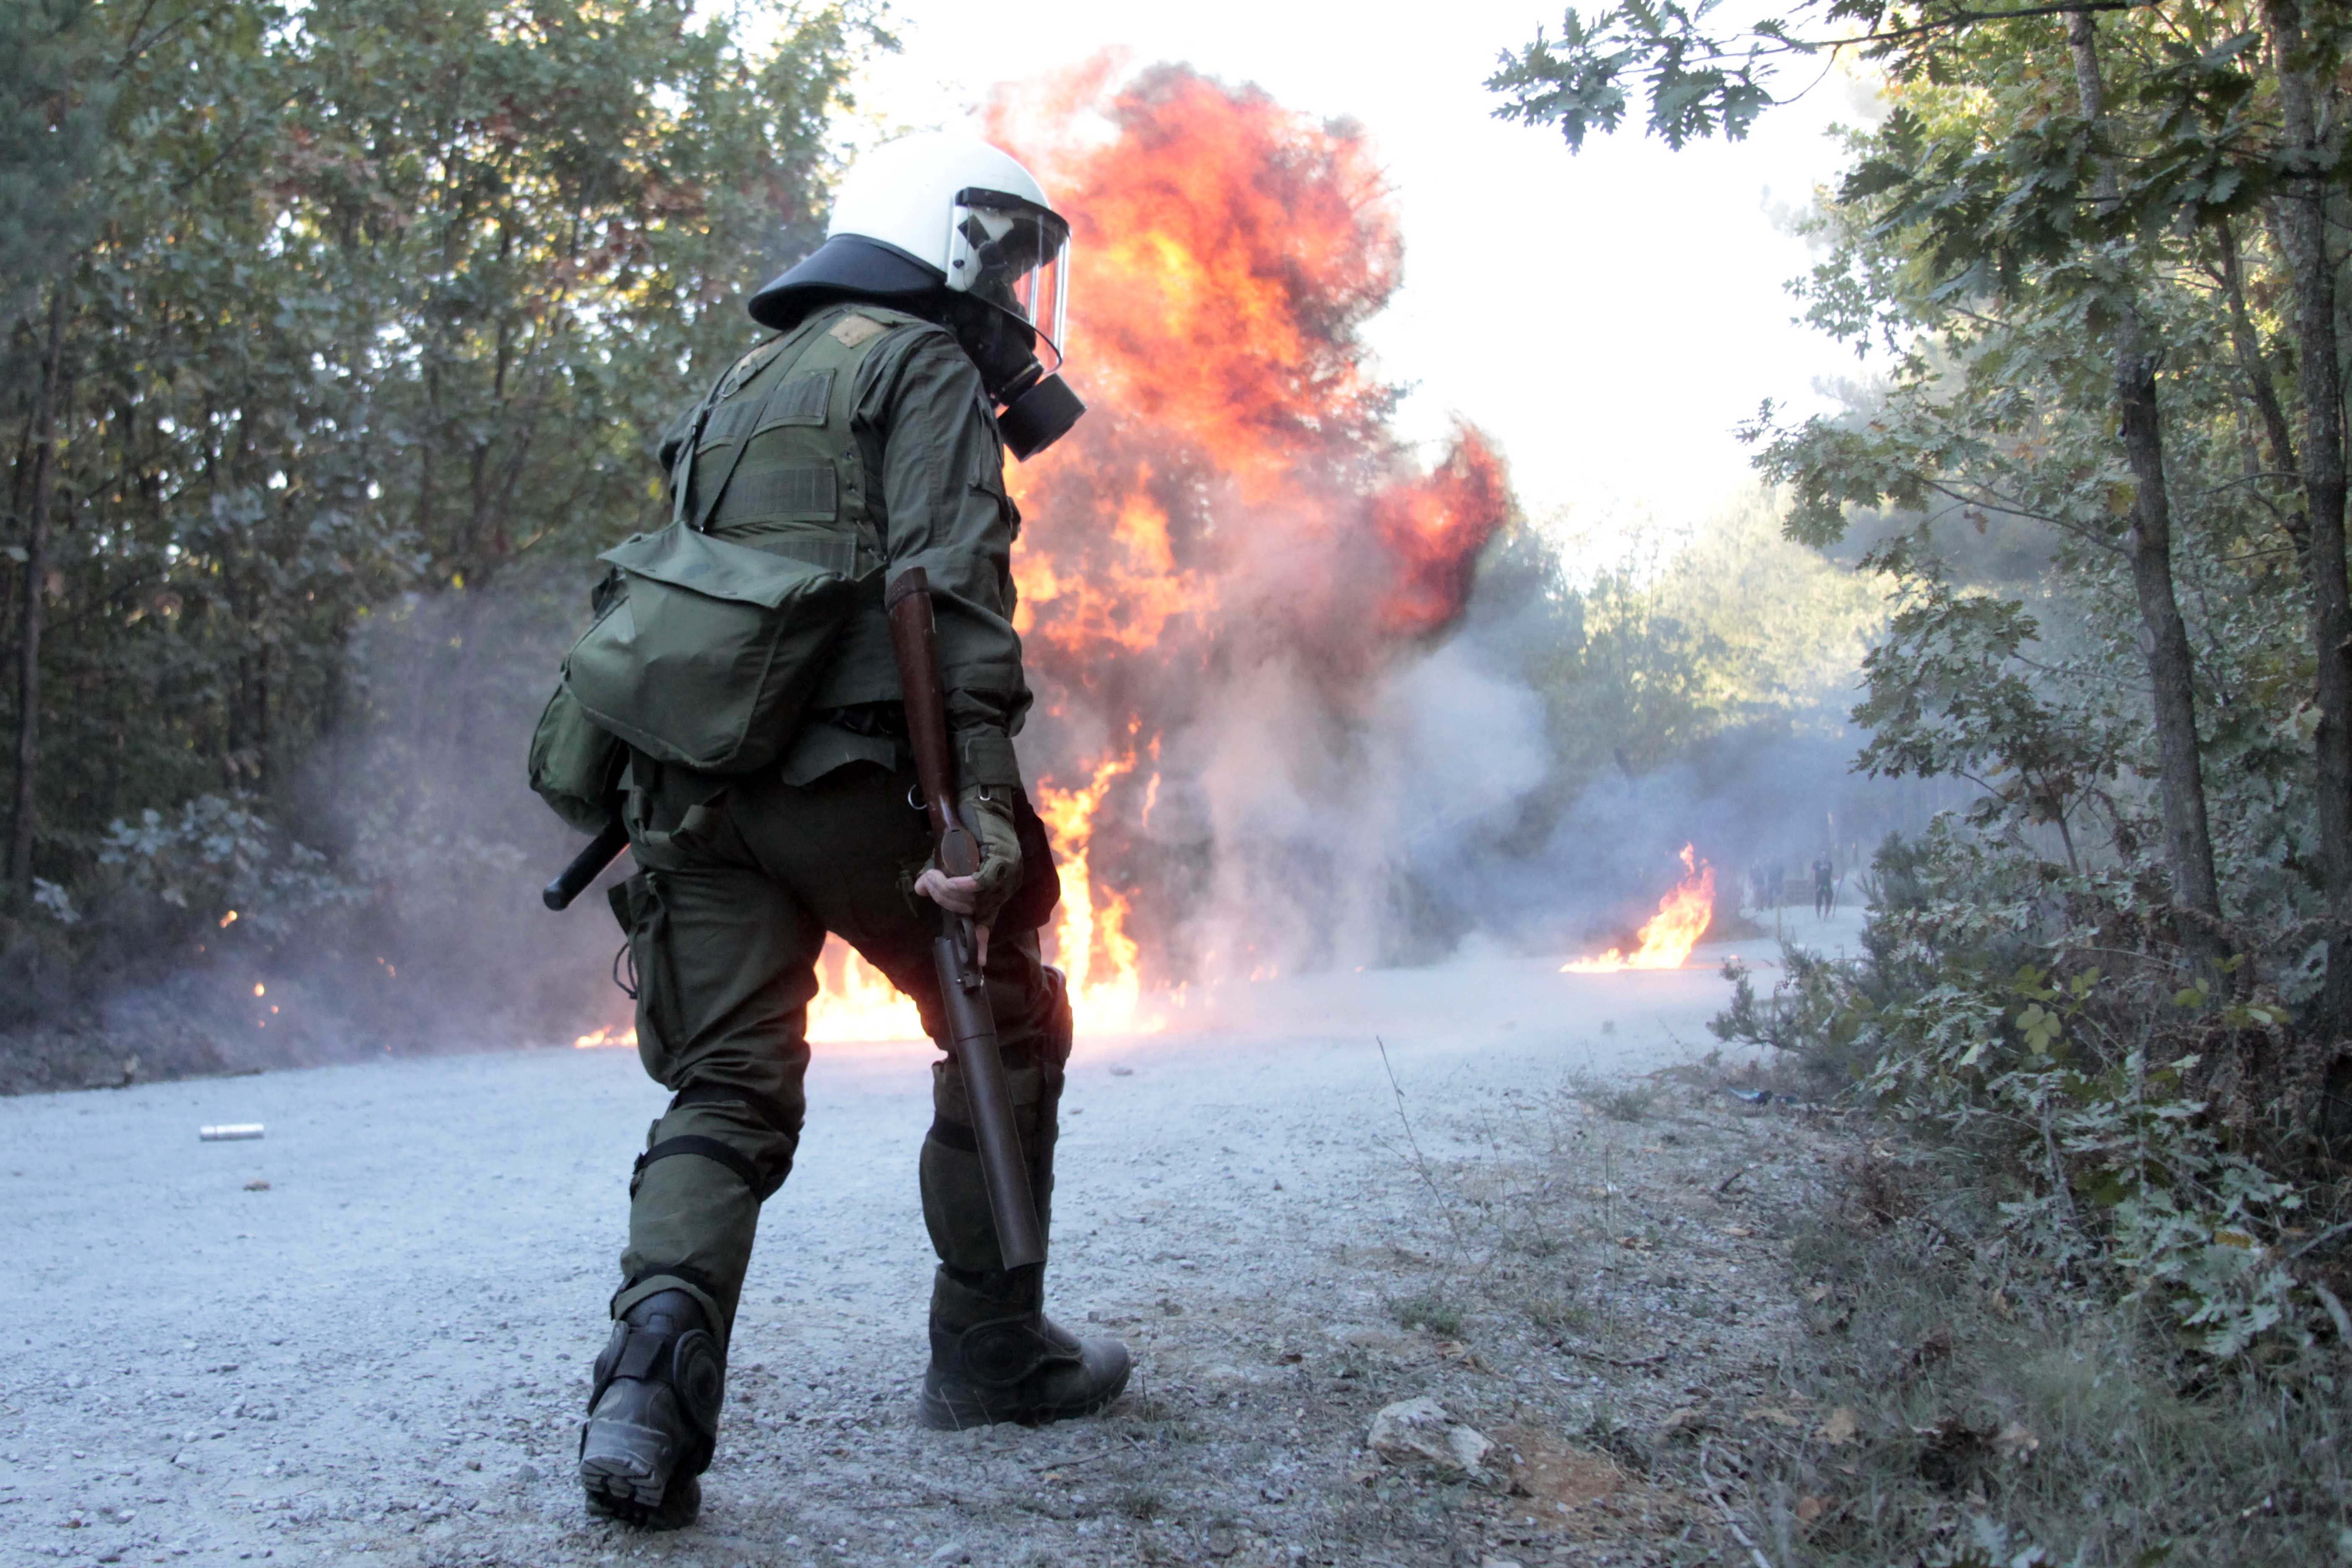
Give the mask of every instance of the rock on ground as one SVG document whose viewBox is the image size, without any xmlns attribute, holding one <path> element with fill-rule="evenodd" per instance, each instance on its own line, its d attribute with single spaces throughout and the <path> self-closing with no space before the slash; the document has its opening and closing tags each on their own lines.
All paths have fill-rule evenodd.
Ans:
<svg viewBox="0 0 2352 1568">
<path fill-rule="evenodd" d="M 1375 1454 L 1392 1463 L 1426 1462 L 1457 1474 L 1474 1478 L 1482 1477 L 1494 1444 L 1476 1429 L 1452 1421 L 1442 1405 L 1433 1398 L 1423 1396 L 1384 1406 L 1376 1414 L 1367 1437 L 1367 1447 Z"/>
</svg>

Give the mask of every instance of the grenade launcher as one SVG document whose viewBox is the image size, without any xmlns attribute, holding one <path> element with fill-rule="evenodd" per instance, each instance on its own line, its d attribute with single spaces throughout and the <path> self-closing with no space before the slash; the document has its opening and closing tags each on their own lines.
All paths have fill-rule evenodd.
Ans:
<svg viewBox="0 0 2352 1568">
<path fill-rule="evenodd" d="M 933 942 L 934 963 L 952 1053 L 961 1069 L 1003 1265 L 1009 1268 L 1044 1261 L 1045 1253 L 978 952 L 974 921 L 941 908 L 941 932 Z M 958 816 L 930 595 L 924 569 L 909 566 L 891 584 L 886 597 L 908 733 L 940 868 L 950 877 L 973 876 L 981 864 L 978 841 Z"/>
</svg>

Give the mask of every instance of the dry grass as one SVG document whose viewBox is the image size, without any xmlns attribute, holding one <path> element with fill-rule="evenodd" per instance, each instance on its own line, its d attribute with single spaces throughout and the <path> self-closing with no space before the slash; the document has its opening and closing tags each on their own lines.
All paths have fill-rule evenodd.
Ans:
<svg viewBox="0 0 2352 1568">
<path fill-rule="evenodd" d="M 2351 1554 L 2339 1367 L 2310 1369 L 2303 1398 L 2251 1368 L 2183 1387 L 2158 1324 L 2140 1310 L 2011 1262 L 1983 1195 L 1922 1177 L 1907 1189 L 1885 1159 L 1861 1163 L 1854 1202 L 1810 1220 L 1796 1235 L 1790 1267 L 1807 1313 L 1790 1366 L 1819 1403 L 1853 1411 L 1854 1437 L 1844 1445 L 1777 1443 L 1754 1452 L 1749 1508 L 1784 1561 L 1822 1564 L 2023 1560 L 2086 1564 L 2323 1563 Z"/>
<path fill-rule="evenodd" d="M 1795 1565 L 2300 1564 L 2352 1560 L 2352 1482 L 2343 1452 L 2343 1366 L 2302 1369 L 2305 1399 L 2250 1371 L 2183 1390 L 2154 1323 L 2065 1279 L 2037 1274 L 2005 1247 L 1991 1201 L 1916 1152 L 1832 1116 L 1748 1107 L 1724 1092 L 1728 1075 L 1711 1067 L 1615 1086 L 1577 1079 L 1550 1095 L 1510 1096 L 1470 1125 L 1421 1132 L 1456 1135 L 1455 1155 L 1426 1163 L 1446 1216 L 1425 1216 L 1426 1274 L 1387 1297 L 1398 1322 L 1450 1342 L 1482 1373 L 1528 1398 L 1509 1431 L 1517 1486 L 1541 1497 L 1537 1475 L 1615 1478 L 1589 1496 L 1495 1503 L 1496 1552 L 1523 1561 L 1754 1562 L 1725 1525 L 1726 1513 L 1775 1568 Z"/>
<path fill-rule="evenodd" d="M 1569 1091 L 1580 1103 L 1612 1121 L 1633 1124 L 1647 1121 L 1656 1109 L 1664 1088 L 1656 1079 L 1611 1079 L 1579 1074 L 1570 1079 Z"/>
</svg>

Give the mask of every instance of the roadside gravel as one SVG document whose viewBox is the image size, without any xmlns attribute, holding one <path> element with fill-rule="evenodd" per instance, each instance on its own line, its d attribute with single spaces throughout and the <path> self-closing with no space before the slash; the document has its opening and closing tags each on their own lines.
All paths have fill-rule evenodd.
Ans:
<svg viewBox="0 0 2352 1568">
<path fill-rule="evenodd" d="M 1066 1100 L 1050 1308 L 1135 1346 L 1139 1375 L 1108 1418 L 1055 1428 L 930 1435 L 911 1423 L 929 1266 L 912 1173 L 929 1113 L 925 1052 L 908 1046 L 820 1049 L 799 1169 L 770 1205 L 733 1345 L 726 1426 L 699 1525 L 660 1538 L 586 1521 L 569 1465 L 624 1226 L 627 1163 L 663 1098 L 626 1051 L 530 1049 L 0 1100 L 0 1205 L 10 1266 L 0 1278 L 0 1563 L 547 1564 L 646 1560 L 701 1563 L 1481 1563 L 1523 1504 L 1507 1488 L 1390 1473 L 1362 1447 L 1378 1408 L 1428 1393 L 1497 1439 L 1560 1518 L 1579 1487 L 1648 1521 L 1616 1536 L 1691 1534 L 1691 1510 L 1567 1439 L 1570 1417 L 1590 1424 L 1592 1390 L 1532 1359 L 1528 1327 L 1410 1325 L 1397 1305 L 1464 1268 L 1436 1193 L 1521 1157 L 1494 1142 L 1489 1110 L 1580 1073 L 1644 1071 L 1696 1056 L 1725 988 L 1707 967 L 1648 975 L 1560 976 L 1548 962 L 1499 960 L 1266 985 L 1194 1009 L 1176 1034 L 1080 1044 Z M 1542 1560 L 1644 1561 L 1640 1551 L 1538 1532 L 1522 1529 Z M 200 1124 L 264 1122 L 260 1142 L 199 1143 Z"/>
</svg>

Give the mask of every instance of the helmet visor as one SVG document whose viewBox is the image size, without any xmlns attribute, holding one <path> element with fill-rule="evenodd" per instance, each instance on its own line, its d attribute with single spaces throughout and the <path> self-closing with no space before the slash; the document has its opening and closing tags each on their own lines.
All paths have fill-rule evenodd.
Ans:
<svg viewBox="0 0 2352 1568">
<path fill-rule="evenodd" d="M 1018 316 L 1036 331 L 1059 363 L 1066 321 L 1069 227 L 1062 217 L 1038 204 L 1004 193 L 972 186 L 959 192 L 952 209 L 948 250 L 949 289 L 974 295 Z"/>
</svg>

